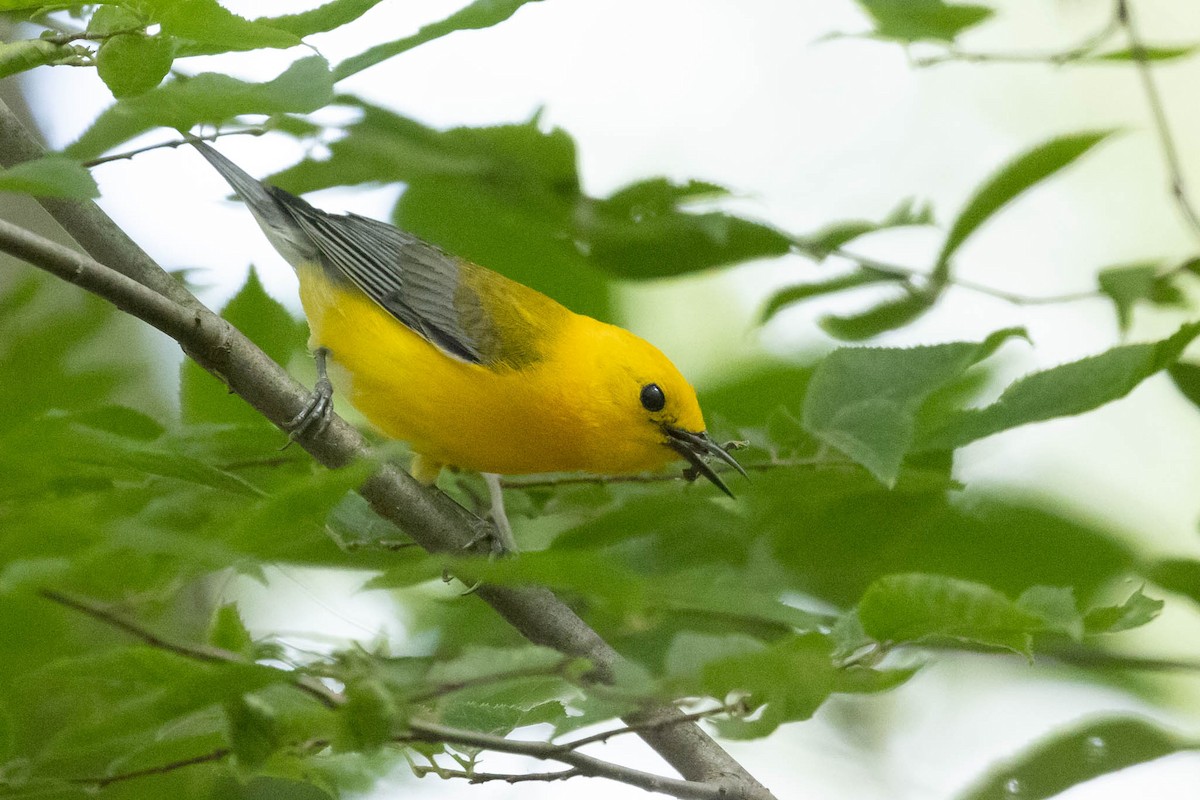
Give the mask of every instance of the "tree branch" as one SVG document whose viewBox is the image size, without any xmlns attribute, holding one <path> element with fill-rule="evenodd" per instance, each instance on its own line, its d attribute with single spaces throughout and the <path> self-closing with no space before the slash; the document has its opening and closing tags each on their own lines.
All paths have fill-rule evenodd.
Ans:
<svg viewBox="0 0 1200 800">
<path fill-rule="evenodd" d="M 37 198 L 40 204 L 71 237 L 95 260 L 111 265 L 117 271 L 187 308 L 200 306 L 199 301 L 178 281 L 164 270 L 93 202 L 50 198 Z M 25 127 L 4 102 L 0 100 L 0 167 L 10 168 L 20 163 L 42 157 L 46 152 L 43 146 Z"/>
<path fill-rule="evenodd" d="M 103 789 L 113 784 L 151 776 L 162 775 L 191 766 L 224 760 L 232 754 L 232 748 L 222 747 L 203 754 L 138 770 L 104 776 L 84 778 L 72 778 L 69 782 L 78 785 Z"/>
<path fill-rule="evenodd" d="M 412 770 L 417 777 L 424 777 L 429 774 L 434 774 L 444 779 L 459 778 L 467 779 L 470 784 L 479 784 L 502 781 L 511 784 L 526 782 L 554 782 L 584 775 L 583 771 L 577 768 L 539 773 L 528 773 L 506 774 L 471 772 L 460 770 L 444 768 L 437 765 L 429 766 L 412 764 Z"/>
<path fill-rule="evenodd" d="M 572 767 L 578 775 L 605 778 L 654 792 L 669 794 L 679 798 L 694 798 L 698 800 L 721 800 L 730 797 L 726 788 L 714 783 L 673 779 L 612 763 L 579 752 L 569 746 L 533 741 L 522 741 L 449 727 L 434 722 L 410 721 L 410 735 L 400 740 L 448 743 L 560 762 Z M 468 777 L 471 773 L 454 774 L 454 777 Z"/>
<path fill-rule="evenodd" d="M 43 203 L 86 250 L 120 267 L 122 272 L 0 220 L 0 249 L 96 294 L 174 338 L 186 353 L 281 429 L 304 408 L 309 394 L 241 333 L 202 305 L 143 252 L 92 203 Z M 385 464 L 358 490 L 376 512 L 395 523 L 428 551 L 459 551 L 479 541 L 488 526 L 441 492 L 424 488 L 396 465 Z M 608 681 L 621 656 L 585 622 L 547 589 L 482 586 L 475 592 L 528 640 L 592 662 L 594 679 Z M 688 781 L 712 783 L 730 796 L 766 800 L 772 794 L 694 723 L 685 723 L 643 731 L 640 736 Z M 326 467 L 337 468 L 369 455 L 367 444 L 357 430 L 336 416 L 317 437 L 303 437 L 297 442 Z M 29 143 L 41 151 L 8 110 L 0 105 L 0 158 L 7 166 L 29 155 Z M 672 705 L 655 702 L 624 718 L 628 725 L 683 715 Z"/>
</svg>

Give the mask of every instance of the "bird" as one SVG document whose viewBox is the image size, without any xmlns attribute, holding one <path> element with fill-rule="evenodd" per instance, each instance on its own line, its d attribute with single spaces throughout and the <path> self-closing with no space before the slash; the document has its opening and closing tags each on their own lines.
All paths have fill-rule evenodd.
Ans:
<svg viewBox="0 0 1200 800">
<path fill-rule="evenodd" d="M 689 477 L 702 475 L 731 498 L 733 493 L 705 459 L 713 458 L 746 475 L 738 460 L 709 436 L 694 388 L 660 349 L 625 329 L 573 312 L 541 292 L 452 254 L 390 224 L 359 215 L 329 213 L 284 190 L 254 178 L 197 136 L 184 135 L 242 199 L 275 249 L 295 270 L 318 372 L 317 386 L 304 411 L 288 426 L 295 436 L 331 415 L 334 383 L 368 422 L 389 438 L 407 442 L 415 455 L 409 472 L 422 484 L 434 484 L 445 466 L 481 472 L 488 484 L 502 552 L 517 550 L 504 510 L 499 475 L 580 472 L 607 475 L 659 470 L 682 458 L 690 464 Z"/>
</svg>

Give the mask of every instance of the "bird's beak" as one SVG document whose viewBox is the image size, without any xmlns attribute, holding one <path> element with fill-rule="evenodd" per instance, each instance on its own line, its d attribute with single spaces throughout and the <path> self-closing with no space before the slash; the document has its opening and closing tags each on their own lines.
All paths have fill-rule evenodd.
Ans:
<svg viewBox="0 0 1200 800">
<path fill-rule="evenodd" d="M 668 438 L 666 444 L 688 461 L 697 473 L 703 475 L 727 495 L 732 498 L 734 495 L 713 469 L 703 460 L 707 456 L 714 457 L 728 464 L 743 476 L 748 475 L 740 464 L 723 448 L 715 442 L 704 432 L 693 433 L 679 428 L 664 426 L 663 428 Z"/>
</svg>

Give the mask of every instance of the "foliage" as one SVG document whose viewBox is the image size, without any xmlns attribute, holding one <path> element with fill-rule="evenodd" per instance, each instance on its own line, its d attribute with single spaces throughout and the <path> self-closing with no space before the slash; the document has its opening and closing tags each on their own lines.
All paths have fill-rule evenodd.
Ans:
<svg viewBox="0 0 1200 800">
<path fill-rule="evenodd" d="M 949 650 L 1041 661 L 1075 655 L 1080 680 L 1109 683 L 1129 676 L 1114 640 L 1153 621 L 1165 604 L 1200 602 L 1200 562 L 1149 558 L 1113 531 L 1025 498 L 991 495 L 964 502 L 952 468 L 955 451 L 980 438 L 1113 404 L 1164 369 L 1188 399 L 1200 404 L 1200 367 L 1180 360 L 1200 322 L 1156 342 L 1122 345 L 1012 381 L 984 405 L 977 391 L 996 352 L 1027 333 L 1007 328 L 978 341 L 835 349 L 810 366 L 757 362 L 701 398 L 718 434 L 746 443 L 740 457 L 753 476 L 733 500 L 673 475 L 577 482 L 570 475 L 511 481 L 506 495 L 520 534 L 537 545 L 513 560 L 426 555 L 354 494 L 372 465 L 326 472 L 283 444 L 283 436 L 209 374 L 187 361 L 174 388 L 152 376 L 157 344 L 112 308 L 7 264 L 14 277 L 0 293 L 0 374 L 0 405 L 8 414 L 0 433 L 0 655 L 0 792 L 10 796 L 337 797 L 363 788 L 400 763 L 476 765 L 480 747 L 413 735 L 420 722 L 499 737 L 542 722 L 567 746 L 584 726 L 614 727 L 648 695 L 709 710 L 718 736 L 750 740 L 811 717 L 833 696 L 885 693 Z M 881 220 L 834 220 L 811 234 L 788 232 L 729 210 L 730 189 L 701 180 L 646 177 L 599 198 L 582 190 L 574 138 L 536 118 L 514 124 L 441 130 L 336 90 L 340 80 L 447 34 L 503 23 L 530 0 L 479 0 L 411 36 L 374 45 L 336 66 L 306 51 L 271 80 L 256 83 L 190 69 L 192 56 L 291 46 L 366 15 L 379 0 L 334 0 L 304 13 L 245 20 L 211 0 L 130 0 L 78 7 L 0 0 L 13 19 L 78 23 L 79 36 L 56 32 L 0 45 L 0 77 L 37 67 L 93 66 L 115 99 L 66 150 L 0 172 L 0 191 L 85 199 L 99 193 L 87 163 L 154 129 L 258 122 L 280 135 L 330 143 L 327 156 L 306 158 L 271 179 L 293 192 L 382 181 L 404 183 L 393 223 L 600 317 L 611 316 L 610 292 L 617 282 L 681 276 L 794 253 L 851 260 L 853 271 L 785 289 L 768 302 L 763 321 L 817 296 L 870 287 L 888 290 L 860 313 L 825 316 L 820 325 L 835 338 L 861 341 L 904 326 L 944 300 L 965 243 L 1013 201 L 1093 152 L 1109 132 L 1070 132 L 1029 148 L 982 182 L 952 221 L 926 274 L 853 256 L 858 240 L 892 228 L 935 224 L 929 204 L 907 199 Z M 280 635 L 254 636 L 218 587 L 235 575 L 263 581 L 275 564 L 355 571 L 366 589 L 390 592 L 415 633 L 431 633 L 420 655 L 389 641 L 300 653 Z M 1195 738 L 1137 718 L 1091 720 L 1039 743 L 983 776 L 964 797 L 1047 796 L 1114 770 L 1198 746 Z M 593 666 L 523 641 L 444 575 L 500 585 L 553 588 L 632 663 L 607 686 L 592 685 Z M 994 14 L 985 5 L 860 0 L 873 39 L 947 46 Z M 1138 305 L 1180 305 L 1196 264 L 1147 261 L 1098 269 L 1098 291 L 1111 300 L 1123 331 Z M 253 273 L 223 314 L 281 364 L 303 353 L 306 328 L 265 292 Z M 1190 56 L 1195 47 L 1140 47 L 1083 54 L 1125 67 Z M 458 475 L 445 488 L 470 507 L 482 484 Z M 354 113 L 343 126 L 309 115 L 334 105 Z M 336 703 L 312 687 L 341 686 Z"/>
</svg>

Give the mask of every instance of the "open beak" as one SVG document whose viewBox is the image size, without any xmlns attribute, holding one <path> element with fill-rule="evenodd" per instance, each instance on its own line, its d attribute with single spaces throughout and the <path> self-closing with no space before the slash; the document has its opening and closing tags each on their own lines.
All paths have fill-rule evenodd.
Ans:
<svg viewBox="0 0 1200 800">
<path fill-rule="evenodd" d="M 734 495 L 713 469 L 704 461 L 705 457 L 714 457 L 728 464 L 744 477 L 748 475 L 738 462 L 723 448 L 715 442 L 703 431 L 696 433 L 664 425 L 664 431 L 668 438 L 666 444 L 687 460 L 698 474 L 703 475 L 732 499 Z"/>
</svg>

